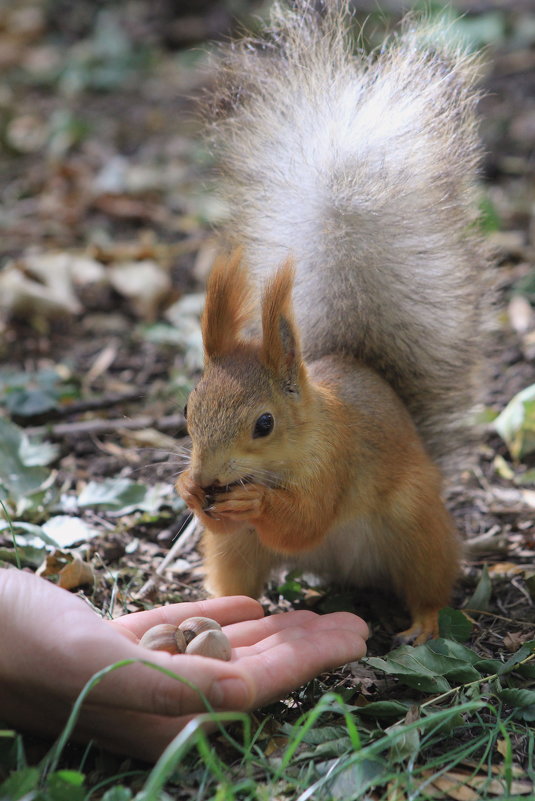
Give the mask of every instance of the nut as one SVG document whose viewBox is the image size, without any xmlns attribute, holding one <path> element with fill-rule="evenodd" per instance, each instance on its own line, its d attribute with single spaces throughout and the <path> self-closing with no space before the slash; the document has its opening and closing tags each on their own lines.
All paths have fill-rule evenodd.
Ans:
<svg viewBox="0 0 535 801">
<path fill-rule="evenodd" d="M 159 624 L 147 630 L 139 641 L 140 645 L 151 650 L 155 650 L 166 651 L 171 654 L 185 653 L 187 644 L 183 633 L 176 625 L 170 624 Z"/>
<path fill-rule="evenodd" d="M 194 655 L 199 655 L 225 661 L 229 661 L 231 657 L 231 646 L 228 639 L 222 630 L 210 629 L 212 630 L 206 630 L 198 635 L 187 645 L 186 654 Z"/>
<path fill-rule="evenodd" d="M 196 637 L 206 631 L 213 630 L 221 631 L 221 627 L 218 622 L 210 618 L 197 616 L 184 620 L 178 627 L 184 634 L 186 645 L 187 645 Z"/>
</svg>

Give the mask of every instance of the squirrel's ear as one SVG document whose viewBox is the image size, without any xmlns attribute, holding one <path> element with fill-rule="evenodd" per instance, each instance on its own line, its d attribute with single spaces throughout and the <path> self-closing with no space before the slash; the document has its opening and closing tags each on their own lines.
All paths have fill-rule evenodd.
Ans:
<svg viewBox="0 0 535 801">
<path fill-rule="evenodd" d="M 262 322 L 263 338 L 261 350 L 261 356 L 263 363 L 279 377 L 289 389 L 297 388 L 300 369 L 302 363 L 298 331 L 294 320 L 291 295 L 294 279 L 294 269 L 291 260 L 287 260 L 278 270 L 265 289 L 262 300 Z"/>
<path fill-rule="evenodd" d="M 253 308 L 251 289 L 246 268 L 243 266 L 241 250 L 235 250 L 230 258 L 218 257 L 207 284 L 206 301 L 201 323 L 203 341 L 206 357 L 210 359 L 227 354 L 239 344 L 241 331 L 251 316 Z"/>
</svg>

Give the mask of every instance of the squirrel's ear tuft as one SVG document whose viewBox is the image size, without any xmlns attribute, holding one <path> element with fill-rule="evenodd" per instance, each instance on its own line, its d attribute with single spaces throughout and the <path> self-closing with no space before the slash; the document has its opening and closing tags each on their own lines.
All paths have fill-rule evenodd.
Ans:
<svg viewBox="0 0 535 801">
<path fill-rule="evenodd" d="M 201 323 L 203 341 L 206 357 L 210 359 L 227 354 L 239 344 L 241 331 L 252 315 L 253 307 L 252 294 L 247 272 L 243 264 L 241 250 L 235 250 L 229 258 L 221 256 L 217 259 L 207 284 L 206 301 Z"/>
<path fill-rule="evenodd" d="M 301 357 L 299 337 L 293 314 L 291 295 L 294 279 L 294 270 L 292 262 L 289 258 L 278 270 L 265 289 L 262 300 L 262 322 L 263 338 L 261 352 L 262 361 L 288 388 L 293 390 L 297 387 L 301 361 Z"/>
</svg>

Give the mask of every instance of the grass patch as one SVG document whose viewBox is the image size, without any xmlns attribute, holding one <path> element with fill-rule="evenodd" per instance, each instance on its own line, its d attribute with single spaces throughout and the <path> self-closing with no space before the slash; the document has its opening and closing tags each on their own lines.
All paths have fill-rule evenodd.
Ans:
<svg viewBox="0 0 535 801">
<path fill-rule="evenodd" d="M 200 801 L 262 801 L 277 798 L 330 801 L 370 798 L 378 800 L 444 798 L 509 798 L 532 797 L 535 775 L 534 763 L 535 737 L 531 723 L 535 714 L 535 691 L 517 686 L 526 682 L 521 670 L 534 666 L 535 642 L 523 646 L 515 658 L 503 663 L 502 671 L 452 688 L 451 692 L 405 703 L 406 714 L 399 718 L 399 701 L 360 705 L 348 702 L 337 692 L 325 692 L 311 708 L 297 716 L 280 703 L 257 718 L 243 714 L 215 713 L 204 698 L 208 711 L 190 722 L 166 748 L 156 765 L 148 772 L 138 765 L 94 781 L 95 770 L 84 770 L 84 763 L 91 761 L 86 749 L 76 767 L 65 750 L 81 707 L 89 692 L 105 675 L 130 663 L 130 659 L 101 670 L 82 689 L 60 738 L 35 767 L 27 762 L 23 737 L 10 730 L 0 731 L 3 770 L 12 769 L 0 788 L 0 801 L 161 801 L 194 797 Z M 209 738 L 202 727 L 208 720 L 217 723 L 219 732 Z M 395 665 L 396 651 L 384 659 Z M 523 770 L 518 761 L 520 751 L 525 755 Z"/>
</svg>

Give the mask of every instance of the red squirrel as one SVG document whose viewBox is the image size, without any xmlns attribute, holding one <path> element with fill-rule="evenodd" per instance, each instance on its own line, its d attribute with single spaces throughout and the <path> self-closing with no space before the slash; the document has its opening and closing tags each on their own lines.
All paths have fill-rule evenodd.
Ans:
<svg viewBox="0 0 535 801">
<path fill-rule="evenodd" d="M 475 398 L 483 311 L 485 259 L 474 219 L 473 199 L 479 152 L 475 118 L 474 72 L 464 54 L 431 41 L 423 27 L 410 28 L 375 55 L 353 54 L 344 2 L 332 2 L 321 15 L 307 0 L 298 0 L 293 10 L 276 4 L 272 28 L 263 47 L 246 41 L 228 53 L 215 102 L 214 138 L 223 162 L 231 217 L 227 239 L 234 251 L 218 260 L 209 280 L 202 326 L 206 370 L 187 403 L 187 423 L 192 442 L 191 463 L 178 479 L 177 489 L 205 527 L 204 548 L 208 590 L 217 595 L 259 595 L 273 570 L 294 566 L 343 584 L 390 586 L 405 602 L 413 620 L 409 629 L 397 636 L 403 641 L 420 643 L 438 634 L 438 611 L 449 602 L 461 554 L 459 536 L 442 499 L 442 468 L 450 469 L 467 436 L 466 418 Z"/>
</svg>

